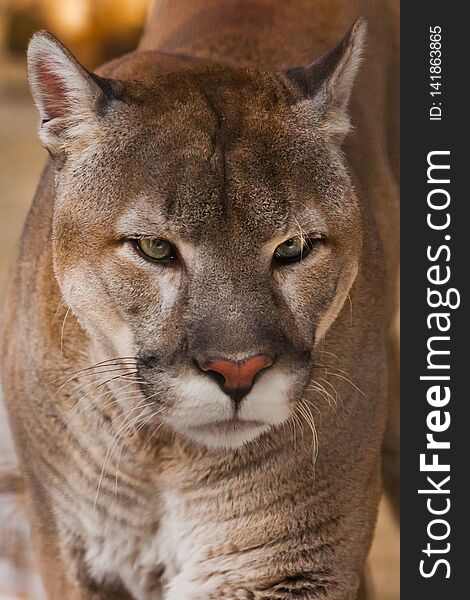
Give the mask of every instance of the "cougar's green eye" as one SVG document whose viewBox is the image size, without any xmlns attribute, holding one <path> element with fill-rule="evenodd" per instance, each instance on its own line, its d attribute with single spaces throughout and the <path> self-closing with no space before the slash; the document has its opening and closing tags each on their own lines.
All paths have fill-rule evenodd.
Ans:
<svg viewBox="0 0 470 600">
<path fill-rule="evenodd" d="M 298 236 L 289 239 L 276 247 L 274 254 L 275 260 L 281 263 L 287 263 L 299 261 L 307 255 L 317 242 L 320 242 L 323 238 L 319 236 L 312 235 L 303 237 Z"/>
<path fill-rule="evenodd" d="M 176 249 L 171 243 L 166 240 L 158 238 L 140 238 L 134 241 L 139 252 L 146 258 L 155 261 L 168 261 L 176 258 Z"/>
</svg>

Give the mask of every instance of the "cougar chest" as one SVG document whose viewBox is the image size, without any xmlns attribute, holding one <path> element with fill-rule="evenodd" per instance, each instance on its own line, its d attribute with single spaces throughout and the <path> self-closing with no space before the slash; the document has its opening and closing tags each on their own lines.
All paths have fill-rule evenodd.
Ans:
<svg viewBox="0 0 470 600">
<path fill-rule="evenodd" d="M 134 514 L 128 515 L 124 509 L 118 520 L 115 515 L 108 515 L 104 518 L 88 519 L 85 559 L 88 571 L 94 581 L 102 583 L 111 582 L 119 579 L 137 600 L 166 600 L 173 597 L 169 591 L 177 581 L 191 581 L 194 587 L 199 570 L 198 566 L 210 553 L 213 541 L 214 526 L 206 524 L 189 514 L 187 504 L 184 498 L 179 492 L 169 491 L 161 494 L 155 514 L 147 512 L 147 516 L 138 523 L 134 519 Z"/>
</svg>

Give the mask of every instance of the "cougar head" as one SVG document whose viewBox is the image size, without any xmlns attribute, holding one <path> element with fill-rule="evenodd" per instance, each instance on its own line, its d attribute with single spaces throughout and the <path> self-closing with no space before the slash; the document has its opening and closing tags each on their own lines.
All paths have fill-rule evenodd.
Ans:
<svg viewBox="0 0 470 600">
<path fill-rule="evenodd" d="M 106 357 L 132 356 L 139 374 L 141 399 L 155 409 L 155 420 L 206 446 L 236 448 L 289 419 L 310 378 L 315 348 L 340 312 L 358 271 L 362 238 L 359 206 L 340 149 L 349 125 L 347 106 L 360 55 L 366 25 L 360 20 L 333 51 L 308 66 L 280 72 L 199 63 L 176 71 L 124 80 L 103 78 L 86 71 L 56 39 L 43 31 L 33 36 L 28 53 L 30 85 L 41 116 L 40 136 L 55 164 L 55 203 L 52 228 L 52 250 L 55 275 L 64 298 L 90 338 Z"/>
</svg>

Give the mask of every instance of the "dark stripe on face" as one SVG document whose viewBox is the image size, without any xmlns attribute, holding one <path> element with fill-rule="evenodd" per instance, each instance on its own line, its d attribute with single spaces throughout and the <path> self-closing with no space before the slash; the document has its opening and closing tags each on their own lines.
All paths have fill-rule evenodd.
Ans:
<svg viewBox="0 0 470 600">
<path fill-rule="evenodd" d="M 222 214 L 226 214 L 228 208 L 227 189 L 227 181 L 226 150 L 226 133 L 223 128 L 223 117 L 217 109 L 214 101 L 207 92 L 201 91 L 215 119 L 215 128 L 212 136 L 213 152 L 213 156 L 218 155 L 219 174 L 220 186 L 219 197 Z"/>
</svg>

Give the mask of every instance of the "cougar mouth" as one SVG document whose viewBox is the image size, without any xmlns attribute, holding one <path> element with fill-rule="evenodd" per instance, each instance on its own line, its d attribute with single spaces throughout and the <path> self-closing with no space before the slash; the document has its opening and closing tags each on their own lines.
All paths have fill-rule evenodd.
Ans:
<svg viewBox="0 0 470 600">
<path fill-rule="evenodd" d="M 208 431 L 212 430 L 216 430 L 220 433 L 224 431 L 234 431 L 246 428 L 260 427 L 264 427 L 266 424 L 258 420 L 246 420 L 240 419 L 236 416 L 229 419 L 210 422 L 206 424 L 196 425 L 191 427 L 190 429 Z"/>
<path fill-rule="evenodd" d="M 204 444 L 206 447 L 232 449 L 236 449 L 255 439 L 270 428 L 270 425 L 257 420 L 242 420 L 238 418 L 231 418 L 226 420 L 221 420 L 199 425 L 191 426 L 186 429 L 186 434 L 195 441 Z"/>
</svg>

